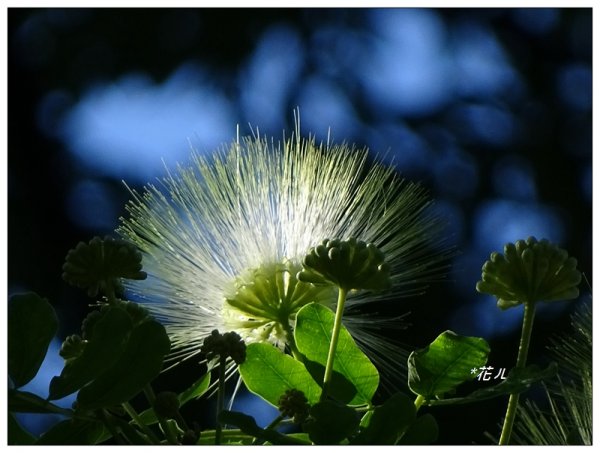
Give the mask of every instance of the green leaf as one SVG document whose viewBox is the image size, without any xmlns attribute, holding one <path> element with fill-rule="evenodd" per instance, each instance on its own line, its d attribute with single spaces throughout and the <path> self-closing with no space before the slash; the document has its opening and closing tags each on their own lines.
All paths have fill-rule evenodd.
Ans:
<svg viewBox="0 0 600 453">
<path fill-rule="evenodd" d="M 55 425 L 48 431 L 41 436 L 36 443 L 39 445 L 95 445 L 104 433 L 104 426 L 100 421 L 88 420 L 68 419 L 60 422 Z"/>
<path fill-rule="evenodd" d="M 199 379 L 186 390 L 179 395 L 179 401 L 181 406 L 193 399 L 197 399 L 206 393 L 210 386 L 210 380 L 211 376 L 209 372 Z"/>
<path fill-rule="evenodd" d="M 370 402 L 379 384 L 379 375 L 377 370 L 365 354 L 360 350 L 347 330 L 342 326 L 340 332 L 333 368 L 334 372 L 341 373 L 356 389 L 356 394 L 348 404 L 354 405 L 362 405 Z M 294 336 L 299 351 L 310 361 L 316 362 L 324 366 L 326 365 L 335 316 L 331 310 L 319 304 L 311 303 L 302 308 L 297 315 Z"/>
<path fill-rule="evenodd" d="M 401 437 L 397 443 L 397 445 L 430 445 L 437 440 L 439 433 L 438 425 L 434 417 L 430 414 L 425 414 L 425 415 L 418 417 L 408 429 Z"/>
<path fill-rule="evenodd" d="M 199 398 L 207 392 L 210 386 L 210 373 L 207 373 L 199 379 L 186 390 L 178 395 L 180 407 L 191 400 Z M 157 423 L 158 419 L 152 407 L 140 413 L 139 416 L 141 421 L 146 425 L 151 425 Z"/>
<path fill-rule="evenodd" d="M 40 297 L 34 293 L 12 296 L 8 303 L 8 374 L 17 388 L 29 383 L 37 373 L 46 355 L 48 347 L 57 332 L 58 323 L 55 311 L 46 299 Z"/>
<path fill-rule="evenodd" d="M 527 390 L 532 384 L 552 378 L 556 375 L 558 368 L 557 364 L 554 362 L 544 369 L 536 365 L 530 365 L 520 369 L 516 368 L 510 371 L 507 378 L 500 383 L 494 386 L 489 386 L 475 391 L 464 397 L 428 401 L 426 404 L 433 406 L 467 404 L 482 401 L 493 398 L 514 393 L 521 393 Z"/>
<path fill-rule="evenodd" d="M 239 429 L 223 429 L 221 437 L 221 445 L 251 445 L 255 438 L 252 436 L 244 433 Z M 204 445 L 215 446 L 215 430 L 207 430 L 201 432 L 198 441 L 196 445 Z"/>
<path fill-rule="evenodd" d="M 32 393 L 9 389 L 8 392 L 8 410 L 12 412 L 35 413 L 57 413 L 66 415 L 72 412 L 68 409 L 61 408 L 38 396 Z"/>
<path fill-rule="evenodd" d="M 239 412 L 224 410 L 219 415 L 219 423 L 224 424 L 231 425 L 239 427 L 243 432 L 256 438 L 265 440 L 275 445 L 304 445 L 308 444 L 304 440 L 287 436 L 273 430 L 266 430 L 259 427 L 256 423 L 253 417 Z"/>
<path fill-rule="evenodd" d="M 240 374 L 248 389 L 277 407 L 279 399 L 287 390 L 293 389 L 302 390 L 311 405 L 318 401 L 321 393 L 321 388 L 312 378 L 302 363 L 283 353 L 272 345 L 260 343 L 251 343 L 246 350 L 246 360 L 239 368 Z"/>
<path fill-rule="evenodd" d="M 324 401 L 318 403 L 311 407 L 309 418 L 303 426 L 304 431 L 308 433 L 310 438 L 315 444 L 324 445 L 329 445 L 338 444 L 343 440 L 354 435 L 357 431 L 360 421 L 355 410 L 347 406 L 341 405 L 332 401 Z"/>
<path fill-rule="evenodd" d="M 351 442 L 351 444 L 370 445 L 394 445 L 398 439 L 409 427 L 414 421 L 416 417 L 416 409 L 413 401 L 405 395 L 401 393 L 397 393 L 385 401 L 383 405 L 376 408 L 373 412 L 366 426 L 360 432 Z"/>
<path fill-rule="evenodd" d="M 94 327 L 88 342 L 83 351 L 77 358 L 70 359 L 62 370 L 61 375 L 51 379 L 49 400 L 58 399 L 70 394 L 81 388 L 97 377 L 109 367 L 113 365 L 121 355 L 132 327 L 131 318 L 126 311 L 119 307 L 114 306 L 99 312 L 93 312 L 95 317 L 99 318 L 94 322 Z"/>
<path fill-rule="evenodd" d="M 445 331 L 434 340 L 428 347 L 412 352 L 408 359 L 409 374 L 408 379 L 409 387 L 415 394 L 424 396 L 427 401 L 434 397 L 439 397 L 448 392 L 454 390 L 457 386 L 473 377 L 471 370 L 485 365 L 490 349 L 488 344 L 483 338 L 460 336 L 451 331 Z"/>
<path fill-rule="evenodd" d="M 8 437 L 8 445 L 31 445 L 36 442 L 36 438 L 31 434 L 24 429 L 16 419 L 13 414 L 9 412 L 8 415 L 8 429 L 7 433 Z"/>
<path fill-rule="evenodd" d="M 91 410 L 118 404 L 127 401 L 136 395 L 150 381 L 157 376 L 162 368 L 164 356 L 170 351 L 170 341 L 163 326 L 154 320 L 147 320 L 134 328 L 128 340 L 124 350 L 115 364 L 104 372 L 92 382 L 80 390 L 77 400 L 80 408 Z M 99 328 L 95 326 L 94 333 Z"/>
</svg>

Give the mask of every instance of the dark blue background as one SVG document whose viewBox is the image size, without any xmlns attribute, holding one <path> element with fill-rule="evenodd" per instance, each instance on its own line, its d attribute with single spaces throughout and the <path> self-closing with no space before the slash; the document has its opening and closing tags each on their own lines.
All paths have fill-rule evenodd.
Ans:
<svg viewBox="0 0 600 453">
<path fill-rule="evenodd" d="M 76 331 L 89 303 L 84 294 L 67 286 L 60 278 L 62 262 L 69 248 L 96 235 L 112 233 L 129 195 L 121 180 L 136 188 L 164 173 L 163 163 L 185 162 L 191 145 L 205 153 L 235 137 L 237 123 L 245 135 L 251 126 L 278 139 L 293 127 L 292 109 L 300 108 L 303 131 L 326 140 L 329 127 L 334 141 L 348 141 L 392 158 L 401 174 L 428 187 L 448 228 L 448 236 L 460 251 L 445 282 L 433 285 L 426 296 L 407 300 L 392 310 L 410 313 L 411 327 L 396 339 L 413 347 L 422 347 L 446 329 L 487 338 L 493 346 L 489 364 L 510 368 L 516 358 L 521 310 L 499 311 L 492 299 L 474 292 L 483 261 L 503 244 L 533 235 L 555 241 L 577 258 L 591 286 L 592 209 L 592 9 L 9 9 L 8 100 L 8 271 L 9 293 L 32 290 L 52 300 L 61 321 L 60 338 Z M 495 401 L 481 405 L 433 410 L 441 426 L 440 443 L 487 443 L 482 431 L 496 432 L 505 401 Z M 568 329 L 568 317 L 578 302 L 544 305 L 536 322 L 530 360 L 542 360 L 549 335 Z M 194 368 L 164 379 L 167 386 L 191 381 Z M 54 369 L 48 368 L 50 375 L 59 372 L 61 362 L 54 351 Z M 590 287 L 584 282 L 580 301 L 589 299 Z M 48 375 L 38 391 L 45 397 Z"/>
</svg>

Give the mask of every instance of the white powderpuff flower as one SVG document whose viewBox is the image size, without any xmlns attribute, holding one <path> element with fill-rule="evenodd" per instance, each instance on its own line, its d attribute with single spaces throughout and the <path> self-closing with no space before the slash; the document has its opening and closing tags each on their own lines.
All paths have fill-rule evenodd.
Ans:
<svg viewBox="0 0 600 453">
<path fill-rule="evenodd" d="M 268 341 L 281 347 L 293 340 L 292 334 L 296 312 L 311 301 L 335 307 L 337 290 L 298 281 L 296 275 L 308 250 L 325 239 L 354 237 L 377 246 L 384 254 L 391 271 L 392 290 L 380 293 L 353 291 L 348 296 L 344 323 L 364 352 L 383 355 L 388 366 L 392 360 L 388 343 L 380 341 L 374 330 L 392 321 L 361 314 L 360 308 L 369 303 L 420 292 L 425 282 L 440 275 L 445 257 L 440 221 L 433 214 L 424 189 L 399 177 L 393 168 L 368 161 L 368 152 L 344 145 L 316 144 L 314 138 L 301 139 L 297 123 L 295 135 L 278 143 L 256 136 L 238 140 L 207 157 L 192 153 L 190 166 L 180 165 L 157 185 L 148 185 L 142 194 L 132 190 L 133 198 L 126 206 L 130 216 L 123 220 L 117 232 L 141 248 L 147 280 L 126 282 L 131 299 L 144 304 L 166 328 L 178 361 L 199 352 L 204 338 L 213 330 L 236 331 L 246 342 Z"/>
</svg>

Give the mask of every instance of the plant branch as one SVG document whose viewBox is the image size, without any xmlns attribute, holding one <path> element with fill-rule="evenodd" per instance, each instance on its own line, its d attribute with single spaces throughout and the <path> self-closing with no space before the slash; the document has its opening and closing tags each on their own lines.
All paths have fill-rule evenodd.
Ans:
<svg viewBox="0 0 600 453">
<path fill-rule="evenodd" d="M 326 366 L 325 371 L 321 396 L 319 401 L 324 401 L 327 396 L 332 376 L 334 359 L 342 323 L 342 319 L 347 293 L 347 289 L 340 287 L 338 289 L 338 298 L 335 317 Z"/>
<path fill-rule="evenodd" d="M 522 330 L 517 359 L 516 367 L 521 368 L 525 366 L 527 359 L 531 336 L 535 312 L 535 302 L 524 302 L 524 312 Z M 505 418 L 499 443 L 499 445 L 507 445 L 509 444 L 516 415 L 519 398 L 520 393 L 514 393 L 510 395 Z"/>
</svg>

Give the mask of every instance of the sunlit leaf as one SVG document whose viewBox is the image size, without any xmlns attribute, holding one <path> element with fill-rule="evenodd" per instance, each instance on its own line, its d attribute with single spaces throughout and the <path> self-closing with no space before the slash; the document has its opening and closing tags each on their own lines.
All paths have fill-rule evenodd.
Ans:
<svg viewBox="0 0 600 453">
<path fill-rule="evenodd" d="M 473 377 L 472 370 L 485 365 L 490 349 L 488 344 L 483 338 L 460 336 L 451 331 L 446 331 L 440 335 L 427 347 L 411 353 L 408 359 L 409 374 L 408 378 L 409 388 L 416 394 L 421 395 L 428 400 L 454 390 L 457 386 Z"/>
<path fill-rule="evenodd" d="M 475 391 L 465 397 L 436 400 L 429 401 L 428 404 L 433 406 L 444 405 L 466 404 L 485 400 L 514 393 L 520 393 L 526 391 L 532 384 L 552 378 L 557 374 L 557 363 L 552 363 L 544 369 L 536 365 L 530 365 L 521 369 L 514 369 L 509 372 L 507 378 L 497 385 L 486 387 Z"/>
<path fill-rule="evenodd" d="M 287 390 L 293 389 L 302 390 L 310 404 L 316 403 L 319 399 L 321 392 L 321 388 L 313 379 L 302 363 L 283 353 L 272 345 L 260 343 L 251 343 L 246 350 L 246 360 L 239 368 L 240 373 L 248 389 L 275 406 L 277 406 L 279 399 Z"/>
<path fill-rule="evenodd" d="M 358 405 L 369 403 L 379 385 L 379 375 L 377 370 L 365 354 L 360 350 L 347 330 L 342 326 L 339 336 L 338 344 L 333 366 L 333 370 L 346 378 L 356 388 L 356 393 L 349 404 Z M 325 366 L 327 360 L 335 315 L 331 310 L 319 304 L 311 303 L 302 308 L 297 314 L 296 327 L 294 333 L 296 344 L 301 353 L 309 360 Z"/>
</svg>

